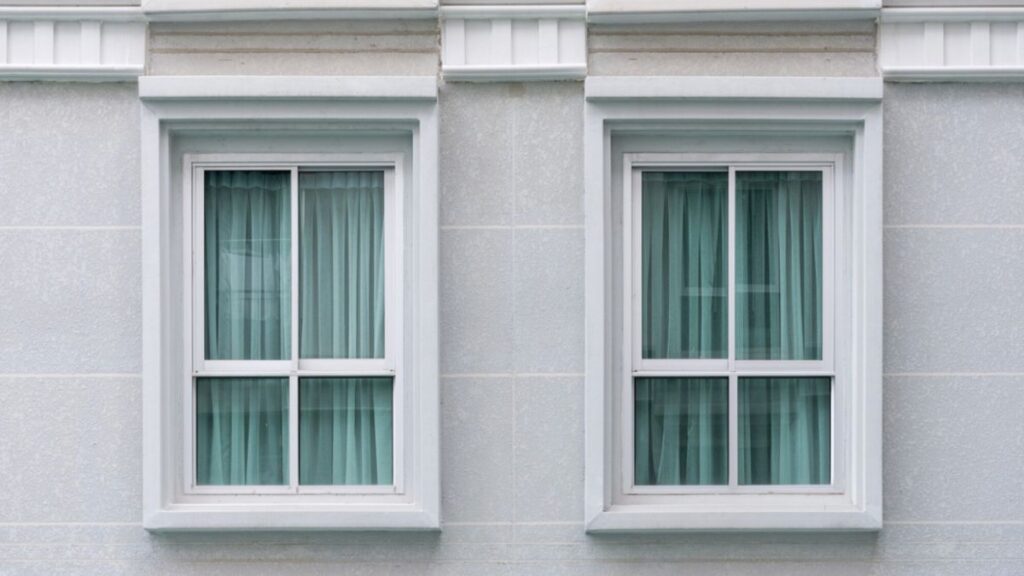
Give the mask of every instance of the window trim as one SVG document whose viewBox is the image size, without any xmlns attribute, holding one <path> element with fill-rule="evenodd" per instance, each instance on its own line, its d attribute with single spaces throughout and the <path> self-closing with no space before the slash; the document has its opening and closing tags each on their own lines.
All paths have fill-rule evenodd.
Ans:
<svg viewBox="0 0 1024 576">
<path fill-rule="evenodd" d="M 882 199 L 881 175 L 882 157 L 881 78 L 633 77 L 587 79 L 585 117 L 586 307 L 586 460 L 585 521 L 588 532 L 747 530 L 878 530 L 882 521 L 881 365 L 882 349 Z M 764 152 L 764 146 L 744 149 L 747 140 L 773 134 L 793 138 L 837 138 L 849 143 L 844 166 L 849 208 L 843 242 L 849 242 L 847 271 L 836 279 L 850 289 L 849 330 L 836 329 L 837 346 L 849 347 L 849 365 L 835 367 L 849 374 L 844 431 L 835 431 L 849 441 L 841 494 L 694 494 L 685 496 L 649 494 L 644 503 L 626 502 L 616 492 L 617 477 L 612 464 L 621 458 L 614 383 L 621 375 L 623 320 L 615 311 L 623 305 L 615 239 L 623 231 L 616 214 L 622 201 L 615 192 L 628 172 L 618 173 L 612 147 L 619 138 L 650 138 L 650 142 L 667 142 L 673 134 L 685 134 L 702 143 L 686 148 L 685 153 Z M 623 152 L 659 152 L 657 144 Z"/>
<path fill-rule="evenodd" d="M 237 77 L 140 78 L 142 161 L 143 371 L 143 527 L 151 531 L 319 530 L 439 530 L 440 522 L 439 408 L 437 287 L 438 271 L 438 116 L 435 77 L 371 78 L 254 78 L 241 83 Z M 183 262 L 182 167 L 184 153 L 266 152 L 268 148 L 261 140 L 271 136 L 282 144 L 274 162 L 287 158 L 287 152 L 325 151 L 385 154 L 401 158 L 403 197 L 403 358 L 406 386 L 404 494 L 352 494 L 262 495 L 243 505 L 233 504 L 245 495 L 184 495 L 182 461 L 183 424 L 180 389 L 190 351 L 184 351 Z M 198 150 L 189 147 L 203 141 Z"/>
<path fill-rule="evenodd" d="M 287 494 L 297 496 L 312 494 L 404 494 L 404 375 L 402 369 L 403 314 L 399 288 L 403 283 L 401 262 L 402 232 L 402 155 L 393 154 L 185 154 L 183 160 L 183 214 L 192 216 L 184 222 L 183 249 L 185 277 L 182 284 L 191 287 L 191 298 L 184 298 L 184 330 L 184 350 L 192 351 L 183 385 L 184 433 L 183 477 L 184 495 L 246 495 Z M 205 358 L 204 194 L 205 188 L 204 173 L 210 170 L 269 170 L 290 172 L 290 269 L 291 360 L 264 360 L 210 361 Z M 384 359 L 348 359 L 330 360 L 301 358 L 299 343 L 299 173 L 324 169 L 349 170 L 379 170 L 384 172 L 385 320 Z M 331 377 L 359 376 L 366 377 L 383 376 L 393 379 L 393 483 L 388 485 L 302 485 L 299 481 L 299 379 L 318 376 Z M 233 486 L 199 486 L 196 480 L 195 445 L 196 422 L 195 383 L 197 378 L 251 375 L 286 378 L 289 382 L 288 486 L 243 485 Z"/>
<path fill-rule="evenodd" d="M 617 469 L 623 502 L 644 502 L 643 495 L 732 494 L 833 494 L 842 492 L 845 474 L 843 453 L 846 444 L 839 433 L 843 411 L 835 408 L 843 397 L 836 394 L 835 346 L 836 300 L 847 295 L 837 293 L 836 270 L 841 268 L 843 255 L 836 247 L 835 238 L 842 236 L 842 203 L 835 198 L 842 198 L 842 154 L 767 153 L 626 153 L 623 158 L 622 218 L 623 266 L 622 309 L 623 325 L 630 332 L 622 340 L 623 372 L 617 380 L 620 402 L 621 458 L 614 459 L 613 466 Z M 765 171 L 801 170 L 822 172 L 823 178 L 823 237 L 822 317 L 823 321 L 822 360 L 809 361 L 735 360 L 735 267 L 736 207 L 735 173 L 754 170 Z M 720 171 L 728 175 L 727 241 L 728 251 L 728 351 L 725 359 L 643 359 L 642 354 L 642 263 L 640 258 L 642 237 L 642 172 L 647 171 L 683 171 L 687 170 Z M 637 486 L 634 482 L 634 378 L 645 377 L 719 377 L 728 379 L 728 480 L 726 485 L 688 486 Z M 826 485 L 739 485 L 738 480 L 738 380 L 744 377 L 773 375 L 784 377 L 828 376 L 831 381 L 830 483 Z"/>
</svg>

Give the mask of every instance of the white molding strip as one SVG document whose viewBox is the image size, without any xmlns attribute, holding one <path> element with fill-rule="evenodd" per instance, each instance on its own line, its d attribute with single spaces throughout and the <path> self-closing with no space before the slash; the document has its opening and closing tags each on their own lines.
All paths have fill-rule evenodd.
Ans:
<svg viewBox="0 0 1024 576">
<path fill-rule="evenodd" d="M 150 21 L 186 21 L 296 20 L 322 19 L 437 18 L 438 0 L 143 0 L 142 10 Z"/>
<path fill-rule="evenodd" d="M 615 77 L 595 76 L 586 79 L 585 96 L 589 100 L 686 99 L 747 100 L 760 100 L 877 101 L 883 98 L 883 82 L 881 77 L 737 77 L 733 76 L 711 77 Z"/>
<path fill-rule="evenodd" d="M 721 21 L 806 20 L 843 20 L 876 18 L 881 8 L 881 0 L 764 0 L 754 3 L 747 0 L 689 0 L 684 3 L 677 0 L 587 0 L 588 21 L 600 24 L 618 24 L 682 22 Z"/>
<path fill-rule="evenodd" d="M 133 80 L 143 72 L 145 60 L 146 26 L 140 10 L 135 8 L 25 8 L 9 7 L 0 9 L 0 80 L 77 80 L 96 81 Z"/>
<path fill-rule="evenodd" d="M 329 76 L 284 77 L 264 76 L 141 76 L 139 80 L 139 97 L 144 100 L 190 100 L 233 99 L 272 100 L 277 99 L 300 100 L 355 100 L 374 99 L 437 100 L 437 82 L 434 76 L 385 77 Z"/>
<path fill-rule="evenodd" d="M 879 64 L 885 79 L 895 81 L 991 81 L 1024 80 L 1024 8 L 960 9 L 883 9 L 880 31 Z"/>
<path fill-rule="evenodd" d="M 586 77 L 586 10 L 582 5 L 547 5 L 533 6 L 517 5 L 513 6 L 496 6 L 450 7 L 442 8 L 442 72 L 447 81 L 511 81 L 580 79 Z"/>
</svg>

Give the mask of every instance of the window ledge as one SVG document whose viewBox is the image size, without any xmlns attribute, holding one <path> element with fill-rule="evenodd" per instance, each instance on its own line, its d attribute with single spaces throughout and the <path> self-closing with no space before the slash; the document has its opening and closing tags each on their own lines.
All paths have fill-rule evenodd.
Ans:
<svg viewBox="0 0 1024 576">
<path fill-rule="evenodd" d="M 139 79 L 139 95 L 142 100 L 277 99 L 297 100 L 362 99 L 374 100 L 391 99 L 437 100 L 437 83 L 433 76 L 388 77 L 330 76 L 292 77 L 248 76 L 242 78 L 235 76 L 144 76 Z"/>
<path fill-rule="evenodd" d="M 202 506 L 178 506 L 153 512 L 144 518 L 144 527 L 151 532 L 250 531 L 355 530 L 364 531 L 440 531 L 440 521 L 438 516 L 410 506 L 368 506 L 355 511 L 349 507 L 333 510 L 327 505 L 319 505 L 314 509 L 298 506 L 252 507 L 242 510 L 225 506 L 218 507 Z"/>
<path fill-rule="evenodd" d="M 850 506 L 841 506 L 814 509 L 768 508 L 755 511 L 717 508 L 712 510 L 693 507 L 675 509 L 663 506 L 641 506 L 614 506 L 589 518 L 587 524 L 587 531 L 591 533 L 707 531 L 744 531 L 785 530 L 800 531 L 806 530 L 823 531 L 876 531 L 882 528 L 881 508 L 865 509 Z"/>
<path fill-rule="evenodd" d="M 436 18 L 438 0 L 144 0 L 142 7 L 144 14 L 152 21 L 268 20 L 342 18 L 350 19 L 395 17 L 406 18 Z"/>
<path fill-rule="evenodd" d="M 683 77 L 588 77 L 585 86 L 585 95 L 588 100 L 712 99 L 803 100 L 873 101 L 881 101 L 883 94 L 883 80 L 879 77 L 780 77 L 691 76 Z"/>
<path fill-rule="evenodd" d="M 685 2 L 678 0 L 588 0 L 588 21 L 600 24 L 607 23 L 653 23 L 697 21 L 761 21 L 766 20 L 869 19 L 877 17 L 881 7 L 881 0 L 770 0 L 754 3 L 747 0 L 689 0 Z"/>
</svg>

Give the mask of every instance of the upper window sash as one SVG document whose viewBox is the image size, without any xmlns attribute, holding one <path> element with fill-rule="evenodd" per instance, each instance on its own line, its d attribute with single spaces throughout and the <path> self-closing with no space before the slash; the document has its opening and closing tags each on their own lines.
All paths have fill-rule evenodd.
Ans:
<svg viewBox="0 0 1024 576">
<path fill-rule="evenodd" d="M 728 372 L 771 375 L 777 374 L 830 375 L 834 374 L 835 284 L 836 257 L 835 240 L 839 223 L 835 216 L 835 200 L 838 184 L 835 174 L 841 173 L 841 157 L 836 155 L 806 154 L 768 154 L 746 155 L 716 154 L 645 154 L 624 154 L 623 238 L 627 239 L 623 252 L 623 270 L 629 271 L 624 278 L 624 323 L 630 335 L 623 339 L 624 355 L 630 366 L 630 376 L 649 376 L 683 374 L 695 376 L 718 375 Z M 736 173 L 745 171 L 822 171 L 822 356 L 820 360 L 738 360 L 736 352 L 736 292 L 735 288 L 736 222 Z M 643 357 L 642 294 L 642 209 L 643 203 L 642 176 L 645 171 L 670 172 L 700 171 L 707 172 L 721 171 L 728 174 L 727 292 L 728 304 L 728 353 L 726 358 L 672 359 Z"/>
<path fill-rule="evenodd" d="M 402 316 L 400 251 L 402 231 L 399 225 L 402 196 L 398 191 L 401 179 L 399 159 L 391 155 L 364 154 L 354 155 L 244 155 L 224 154 L 186 157 L 186 181 L 191 183 L 191 194 L 186 194 L 185 214 L 193 215 L 186 235 L 185 270 L 192 272 L 192 295 L 185 298 L 186 307 L 190 307 L 191 328 L 185 330 L 186 349 L 192 352 L 190 373 L 195 376 L 238 375 L 358 376 L 393 375 L 401 364 Z M 290 233 L 291 237 L 290 270 L 290 358 L 277 360 L 210 360 L 206 358 L 205 279 L 204 253 L 205 231 L 205 172 L 222 170 L 290 171 Z M 382 358 L 302 358 L 300 352 L 299 229 L 299 172 L 325 170 L 349 171 L 380 170 L 384 173 L 384 271 L 385 276 L 384 331 L 384 354 Z"/>
</svg>

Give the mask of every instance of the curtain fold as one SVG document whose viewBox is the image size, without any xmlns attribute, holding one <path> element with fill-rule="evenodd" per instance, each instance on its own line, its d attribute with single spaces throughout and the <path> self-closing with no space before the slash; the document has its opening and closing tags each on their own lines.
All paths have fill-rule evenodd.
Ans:
<svg viewBox="0 0 1024 576">
<path fill-rule="evenodd" d="M 822 358 L 822 177 L 819 171 L 744 172 L 736 172 L 736 358 L 741 359 L 774 360 L 813 360 Z"/>
<path fill-rule="evenodd" d="M 634 482 L 638 485 L 711 485 L 728 483 L 728 380 L 724 378 L 635 378 L 634 392 Z"/>
<path fill-rule="evenodd" d="M 727 274 L 728 256 L 728 174 L 724 172 L 644 172 L 642 186 L 642 345 L 644 358 L 723 358 L 727 356 L 728 326 Z"/>
<path fill-rule="evenodd" d="M 739 482 L 744 485 L 817 484 L 829 484 L 831 464 L 831 378 L 795 378 L 740 378 L 739 384 Z"/>
<path fill-rule="evenodd" d="M 304 378 L 300 380 L 299 463 L 299 482 L 305 485 L 385 485 L 393 483 L 393 384 L 392 378 L 375 377 L 371 378 Z"/>
<path fill-rule="evenodd" d="M 299 177 L 300 242 L 300 350 L 302 358 L 384 358 L 385 275 L 384 252 L 384 204 L 383 171 L 347 171 L 343 172 L 300 172 Z"/>
<path fill-rule="evenodd" d="M 234 171 L 206 171 L 205 176 L 204 204 L 205 230 L 205 357 L 212 360 L 263 360 L 290 358 L 290 177 L 288 172 Z"/>
<path fill-rule="evenodd" d="M 288 483 L 288 380 L 284 378 L 197 378 L 196 384 L 196 480 L 198 485 L 280 485 Z"/>
</svg>

